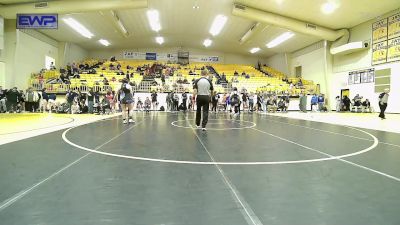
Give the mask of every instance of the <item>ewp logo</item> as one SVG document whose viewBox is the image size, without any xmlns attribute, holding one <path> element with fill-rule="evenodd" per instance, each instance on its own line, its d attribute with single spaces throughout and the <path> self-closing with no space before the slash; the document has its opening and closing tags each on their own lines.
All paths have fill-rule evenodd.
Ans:
<svg viewBox="0 0 400 225">
<path fill-rule="evenodd" d="M 57 29 L 58 27 L 58 15 L 56 14 L 17 14 L 17 29 Z"/>
</svg>

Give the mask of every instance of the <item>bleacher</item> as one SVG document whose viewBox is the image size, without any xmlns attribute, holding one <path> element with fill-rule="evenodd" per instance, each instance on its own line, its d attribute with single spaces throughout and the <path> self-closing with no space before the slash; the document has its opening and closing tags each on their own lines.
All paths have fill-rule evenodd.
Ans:
<svg viewBox="0 0 400 225">
<path fill-rule="evenodd" d="M 312 81 L 302 80 L 303 86 L 296 88 L 290 88 L 290 81 L 294 84 L 298 83 L 298 78 L 287 78 L 288 82 L 282 80 L 286 75 L 269 67 L 262 67 L 261 71 L 249 65 L 231 64 L 214 64 L 208 65 L 204 63 L 194 63 L 184 66 L 176 64 L 167 64 L 168 68 L 174 70 L 174 72 L 165 76 L 165 83 L 163 86 L 161 78 L 158 76 L 147 81 L 143 81 L 143 71 L 137 71 L 138 67 L 150 66 L 159 62 L 154 61 L 136 60 L 129 60 L 116 62 L 106 61 L 98 68 L 96 68 L 96 74 L 81 73 L 79 78 L 70 78 L 70 84 L 64 84 L 59 82 L 55 82 L 60 76 L 59 71 L 46 71 L 40 75 L 32 77 L 29 85 L 39 90 L 45 87 L 49 93 L 65 93 L 68 89 L 79 90 L 86 93 L 91 86 L 95 90 L 104 93 L 111 89 L 116 91 L 120 86 L 120 80 L 124 78 L 126 73 L 133 74 L 130 81 L 137 85 L 133 88 L 138 92 L 150 92 L 154 90 L 161 92 L 167 92 L 174 91 L 180 93 L 185 91 L 192 92 L 192 81 L 200 77 L 201 69 L 211 65 L 220 77 L 224 73 L 229 85 L 215 84 L 215 90 L 220 93 L 229 93 L 234 86 L 240 90 L 245 89 L 249 92 L 269 91 L 279 93 L 287 92 L 293 95 L 297 95 L 302 92 L 307 94 L 318 93 L 318 88 Z M 121 64 L 120 70 L 110 70 L 111 63 L 115 66 Z M 84 62 L 90 65 L 94 65 L 99 61 L 93 60 L 88 60 Z M 103 85 L 103 78 L 107 78 L 109 85 Z M 217 78 L 213 76 L 213 83 L 216 83 Z M 242 75 L 242 73 L 248 74 L 248 78 Z M 162 73 L 165 74 L 167 69 L 163 69 Z M 122 71 L 123 75 L 117 74 Z M 132 69 L 127 69 L 128 65 Z M 188 82 L 183 83 L 184 79 Z M 236 76 L 235 71 L 238 73 Z"/>
</svg>

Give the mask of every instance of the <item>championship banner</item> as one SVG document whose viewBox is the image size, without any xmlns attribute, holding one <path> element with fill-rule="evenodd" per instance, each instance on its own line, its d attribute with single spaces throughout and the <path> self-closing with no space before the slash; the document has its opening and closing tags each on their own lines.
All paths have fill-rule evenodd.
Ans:
<svg viewBox="0 0 400 225">
<path fill-rule="evenodd" d="M 387 57 L 387 41 L 386 41 L 378 43 L 374 44 L 373 43 L 372 58 L 372 64 L 375 65 L 379 64 L 386 63 Z"/>
<path fill-rule="evenodd" d="M 384 19 L 376 22 L 372 24 L 373 34 L 373 43 L 376 43 L 387 40 L 388 30 L 388 18 L 386 18 Z"/>
<path fill-rule="evenodd" d="M 400 37 L 400 13 L 394 15 L 389 17 L 388 20 L 388 39 L 391 39 Z"/>
<path fill-rule="evenodd" d="M 388 41 L 387 59 L 387 63 L 388 62 L 400 61 L 400 37 L 398 38 L 392 39 Z"/>
</svg>

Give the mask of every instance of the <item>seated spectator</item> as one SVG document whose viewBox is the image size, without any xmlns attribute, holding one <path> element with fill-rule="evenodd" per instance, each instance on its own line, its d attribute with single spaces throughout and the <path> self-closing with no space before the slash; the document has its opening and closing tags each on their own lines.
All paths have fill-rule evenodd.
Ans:
<svg viewBox="0 0 400 225">
<path fill-rule="evenodd" d="M 244 70 L 241 75 L 244 76 L 246 76 L 246 72 Z"/>
<path fill-rule="evenodd" d="M 111 62 L 115 62 L 116 61 L 116 57 L 114 56 L 113 55 L 110 59 Z"/>
<path fill-rule="evenodd" d="M 358 94 L 353 98 L 354 104 L 354 106 L 357 107 L 361 106 L 362 102 L 362 98 L 364 98 L 358 95 L 360 94 Z"/>
<path fill-rule="evenodd" d="M 246 74 L 245 78 L 248 79 L 250 79 L 250 75 L 248 74 Z"/>
<path fill-rule="evenodd" d="M 103 82 L 103 85 L 109 85 L 109 82 L 107 78 L 105 76 L 102 82 Z"/>
<path fill-rule="evenodd" d="M 116 82 L 116 78 L 114 77 L 112 77 L 111 81 L 114 82 Z"/>
<path fill-rule="evenodd" d="M 372 112 L 371 104 L 369 100 L 367 99 L 362 103 L 363 111 L 364 112 Z"/>
<path fill-rule="evenodd" d="M 285 100 L 282 98 L 281 98 L 278 103 L 278 110 L 280 110 L 282 112 L 287 112 L 287 108 Z"/>
<path fill-rule="evenodd" d="M 236 70 L 234 73 L 235 76 L 238 76 L 238 72 Z"/>
</svg>

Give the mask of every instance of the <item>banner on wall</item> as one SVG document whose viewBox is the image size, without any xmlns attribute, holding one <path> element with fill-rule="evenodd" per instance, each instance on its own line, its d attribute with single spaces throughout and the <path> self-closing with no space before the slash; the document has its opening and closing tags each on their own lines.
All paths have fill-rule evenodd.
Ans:
<svg viewBox="0 0 400 225">
<path fill-rule="evenodd" d="M 388 39 L 391 39 L 400 37 L 400 13 L 394 15 L 389 17 L 388 20 Z"/>
<path fill-rule="evenodd" d="M 189 57 L 189 61 L 194 62 L 219 62 L 219 58 L 218 56 L 214 56 L 198 55 L 190 55 Z"/>
<path fill-rule="evenodd" d="M 387 59 L 387 41 L 386 41 L 374 44 L 373 45 L 372 49 L 373 47 L 372 53 L 373 51 L 372 58 L 372 64 L 375 65 L 379 64 L 386 63 Z"/>
<path fill-rule="evenodd" d="M 373 67 L 372 69 L 368 69 L 356 71 L 349 72 L 348 83 L 348 85 L 366 83 L 373 83 L 375 79 L 375 70 Z"/>
<path fill-rule="evenodd" d="M 398 38 L 392 39 L 388 41 L 387 59 L 387 63 L 388 62 L 400 61 L 400 37 Z"/>
<path fill-rule="evenodd" d="M 376 43 L 387 40 L 388 34 L 388 18 L 384 18 L 386 19 L 383 19 L 374 23 L 373 23 L 372 27 L 373 31 L 373 43 Z"/>
<path fill-rule="evenodd" d="M 146 53 L 146 55 L 145 59 L 148 60 L 157 60 L 157 53 Z"/>
<path fill-rule="evenodd" d="M 145 60 L 146 58 L 146 53 L 137 52 L 125 51 L 123 53 L 123 58 L 126 59 Z"/>
<path fill-rule="evenodd" d="M 128 51 L 124 51 L 123 53 L 123 57 L 124 59 L 143 60 L 152 60 L 169 61 L 173 61 L 173 62 L 178 60 L 178 54 L 176 53 L 147 53 Z M 219 62 L 220 58 L 217 56 L 197 55 L 190 55 L 189 60 L 189 61 L 194 62 Z"/>
</svg>

